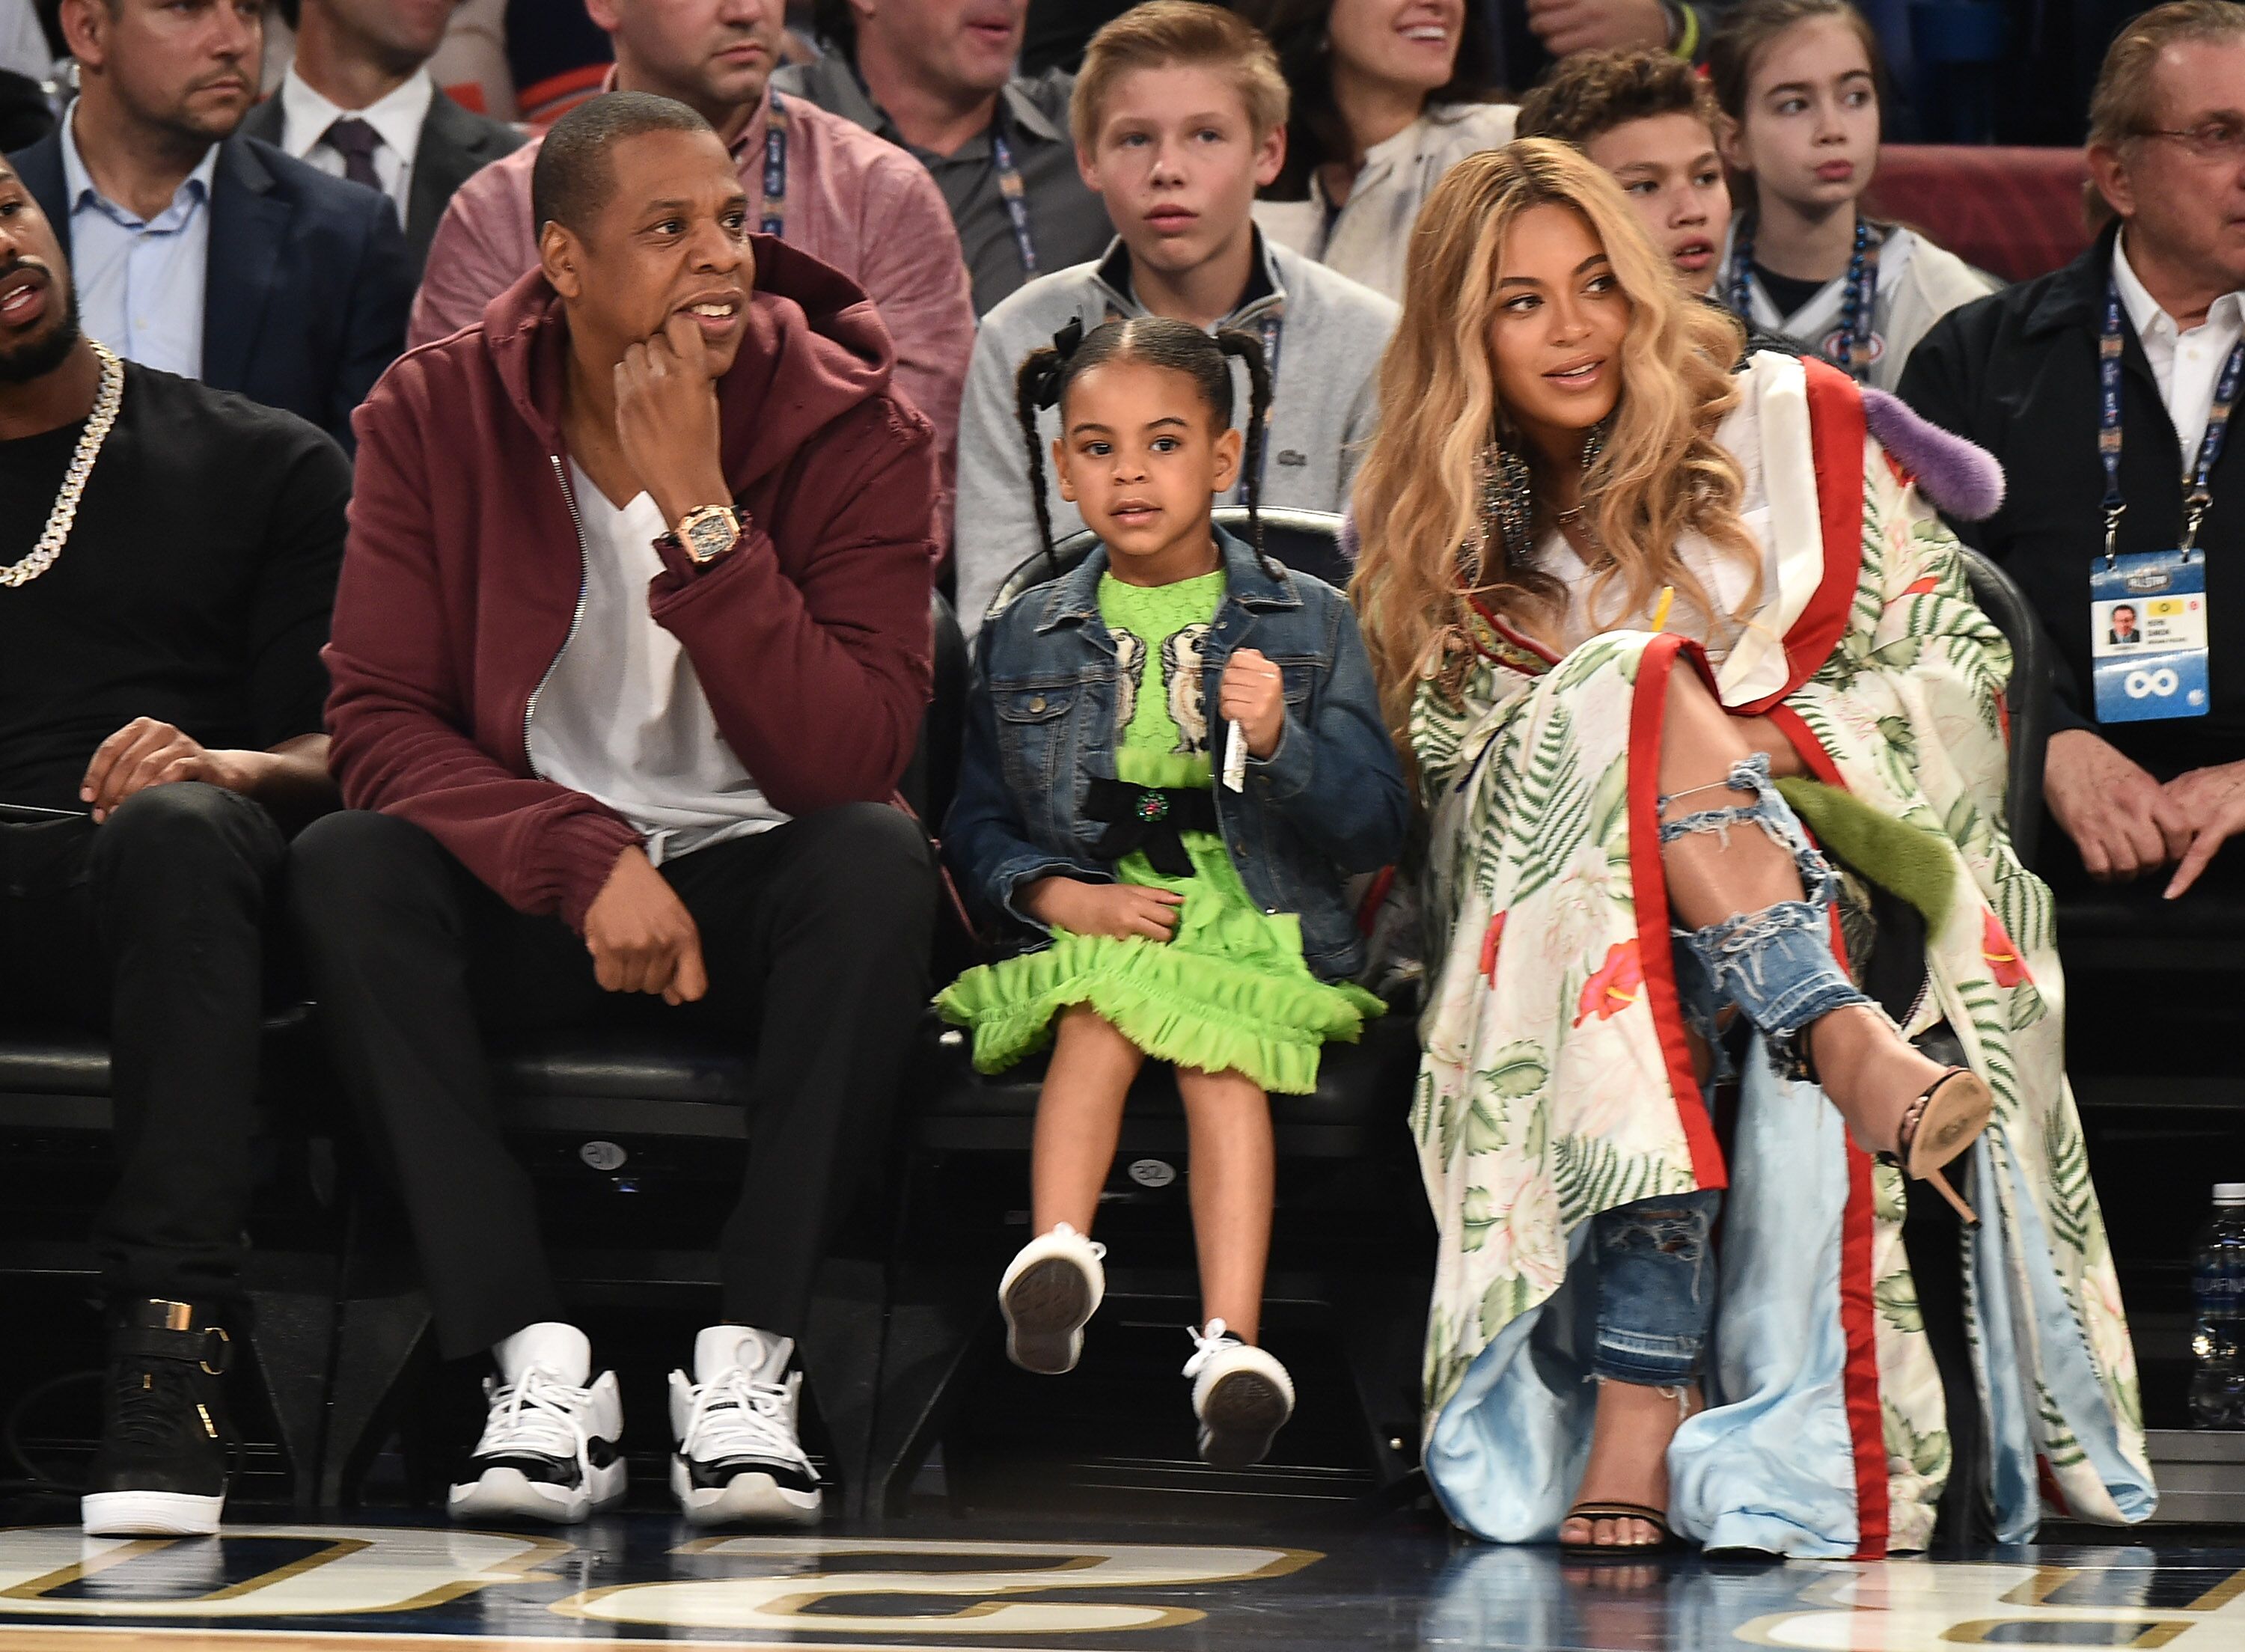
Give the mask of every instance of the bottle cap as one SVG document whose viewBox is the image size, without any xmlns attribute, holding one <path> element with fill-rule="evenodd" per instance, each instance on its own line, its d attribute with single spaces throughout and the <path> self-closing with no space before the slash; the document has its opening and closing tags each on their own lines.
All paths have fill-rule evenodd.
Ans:
<svg viewBox="0 0 2245 1652">
<path fill-rule="evenodd" d="M 2221 1182 L 2214 1184 L 2213 1202 L 2218 1206 L 2234 1206 L 2245 1205 L 2245 1182 Z"/>
</svg>

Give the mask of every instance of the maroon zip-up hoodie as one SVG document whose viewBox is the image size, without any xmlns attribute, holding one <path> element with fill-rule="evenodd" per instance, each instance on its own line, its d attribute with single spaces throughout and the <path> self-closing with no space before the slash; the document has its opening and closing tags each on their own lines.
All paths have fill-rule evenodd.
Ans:
<svg viewBox="0 0 2245 1652">
<path fill-rule="evenodd" d="M 390 369 L 354 417 L 359 448 L 348 544 L 329 645 L 330 760 L 349 806 L 393 814 L 420 825 L 510 904 L 528 913 L 557 912 L 576 929 L 636 829 L 590 796 L 535 776 L 526 751 L 530 704 L 573 632 L 584 571 L 560 433 L 567 323 L 552 287 L 535 271 L 488 307 L 481 324 L 407 354 Z M 863 291 L 831 267 L 761 234 L 753 238 L 756 279 L 736 362 L 719 383 L 722 464 L 750 523 L 744 543 L 707 572 L 673 555 L 649 588 L 650 610 L 691 659 L 723 738 L 771 803 L 791 816 L 890 796 L 912 751 L 929 689 L 931 511 L 935 489 L 931 426 L 891 389 L 892 341 Z"/>
</svg>

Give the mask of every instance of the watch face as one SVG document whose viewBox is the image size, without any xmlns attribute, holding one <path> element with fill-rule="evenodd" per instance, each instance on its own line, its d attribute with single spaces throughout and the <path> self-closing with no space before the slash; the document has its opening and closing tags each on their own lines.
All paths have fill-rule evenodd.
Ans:
<svg viewBox="0 0 2245 1652">
<path fill-rule="evenodd" d="M 689 554 L 698 562 L 706 562 L 722 553 L 734 543 L 738 532 L 737 525 L 728 512 L 712 511 L 706 513 L 697 512 L 682 525 L 683 534 Z"/>
</svg>

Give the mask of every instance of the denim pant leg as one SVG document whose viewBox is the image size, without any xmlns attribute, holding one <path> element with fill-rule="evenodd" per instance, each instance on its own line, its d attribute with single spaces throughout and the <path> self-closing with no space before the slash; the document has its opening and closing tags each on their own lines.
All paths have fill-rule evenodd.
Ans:
<svg viewBox="0 0 2245 1652">
<path fill-rule="evenodd" d="M 1782 1077 L 1807 1076 L 1807 1030 L 1823 1015 L 1842 1007 L 1872 1003 L 1848 976 L 1833 952 L 1828 929 L 1840 882 L 1769 778 L 1767 755 L 1757 753 L 1734 765 L 1725 784 L 1753 798 L 1752 803 L 1693 813 L 1659 826 L 1662 844 L 1699 832 L 1726 836 L 1734 826 L 1761 829 L 1794 858 L 1807 898 L 1783 902 L 1696 930 L 1672 929 L 1679 960 L 1679 984 L 1685 1013 L 1705 1037 L 1712 1029 L 1712 1017 L 1702 1026 L 1709 997 L 1734 1005 L 1764 1036 L 1772 1067 Z"/>
<path fill-rule="evenodd" d="M 1599 1213 L 1592 1220 L 1591 1242 L 1597 1269 L 1597 1316 L 1593 1372 L 1599 1378 L 1646 1386 L 1675 1388 L 1696 1379 L 1717 1297 L 1710 1233 L 1723 1197 L 1719 1189 L 1702 1189 L 1639 1201 Z"/>
</svg>

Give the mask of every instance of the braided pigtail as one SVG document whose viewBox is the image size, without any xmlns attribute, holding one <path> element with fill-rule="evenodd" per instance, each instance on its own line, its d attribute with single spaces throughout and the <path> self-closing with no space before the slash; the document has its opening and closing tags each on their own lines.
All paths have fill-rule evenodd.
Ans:
<svg viewBox="0 0 2245 1652">
<path fill-rule="evenodd" d="M 1043 447 L 1037 427 L 1038 413 L 1059 406 L 1085 335 L 1081 318 L 1075 318 L 1054 334 L 1051 344 L 1033 349 L 1023 360 L 1016 376 L 1016 407 L 1028 451 L 1032 496 L 1044 553 L 1055 574 L 1059 572 L 1045 484 Z M 1082 365 L 1092 363 L 1089 355 Z"/>
<path fill-rule="evenodd" d="M 1037 347 L 1024 358 L 1015 378 L 1017 415 L 1027 450 L 1030 490 L 1042 549 L 1055 572 L 1058 572 L 1046 481 L 1043 444 L 1038 428 L 1038 416 L 1042 408 L 1050 405 L 1049 393 L 1062 361 L 1059 351 L 1051 345 Z"/>
<path fill-rule="evenodd" d="M 1271 376 L 1262 345 L 1257 335 L 1242 330 L 1228 328 L 1215 335 L 1215 342 L 1224 355 L 1238 357 L 1247 367 L 1251 396 L 1245 427 L 1244 498 L 1248 510 L 1251 547 L 1265 573 L 1275 580 L 1280 577 L 1279 570 L 1266 553 L 1260 511 L 1264 463 L 1272 392 Z"/>
</svg>

